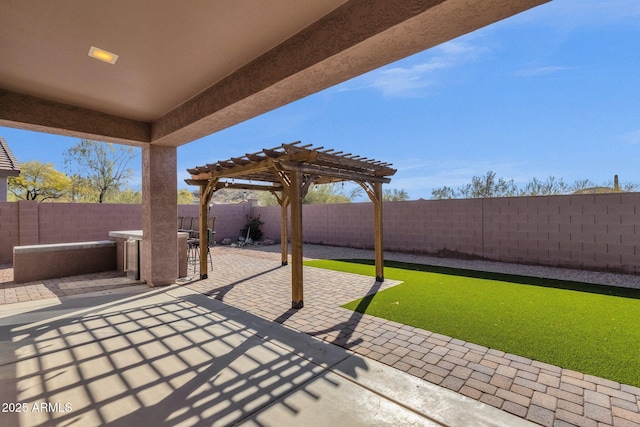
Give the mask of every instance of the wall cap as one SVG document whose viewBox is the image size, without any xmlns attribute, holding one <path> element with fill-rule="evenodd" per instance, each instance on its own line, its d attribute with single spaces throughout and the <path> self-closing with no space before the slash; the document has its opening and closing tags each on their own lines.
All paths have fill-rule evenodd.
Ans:
<svg viewBox="0 0 640 427">
<path fill-rule="evenodd" d="M 116 242 L 109 240 L 103 240 L 101 241 L 91 241 L 85 242 L 63 243 L 16 246 L 13 249 L 14 254 L 18 254 L 38 252 L 48 252 L 57 251 L 76 250 L 109 247 L 115 246 Z"/>
</svg>

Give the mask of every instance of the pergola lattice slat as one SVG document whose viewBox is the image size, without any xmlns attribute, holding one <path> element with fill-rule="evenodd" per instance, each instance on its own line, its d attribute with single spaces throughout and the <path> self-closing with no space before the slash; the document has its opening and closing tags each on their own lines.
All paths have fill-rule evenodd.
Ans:
<svg viewBox="0 0 640 427">
<path fill-rule="evenodd" d="M 200 187 L 200 218 L 201 230 L 206 229 L 208 205 L 214 192 L 222 188 L 231 188 L 268 191 L 275 195 L 281 207 L 281 231 L 282 265 L 288 264 L 287 243 L 287 207 L 291 205 L 292 308 L 303 308 L 302 245 L 302 201 L 311 184 L 319 184 L 346 181 L 354 181 L 362 186 L 374 205 L 374 213 L 376 280 L 383 281 L 382 184 L 390 182 L 390 177 L 396 173 L 391 164 L 372 159 L 321 147 L 313 148 L 311 144 L 301 145 L 300 141 L 233 158 L 186 170 L 192 175 L 186 182 Z M 207 233 L 200 232 L 200 278 L 207 278 Z M 261 182 L 269 184 L 253 184 L 253 181 Z M 230 179 L 233 181 L 220 181 L 223 179 Z"/>
</svg>

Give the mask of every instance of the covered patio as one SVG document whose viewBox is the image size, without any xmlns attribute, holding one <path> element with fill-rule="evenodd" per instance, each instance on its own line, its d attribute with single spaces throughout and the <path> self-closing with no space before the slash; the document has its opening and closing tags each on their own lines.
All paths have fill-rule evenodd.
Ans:
<svg viewBox="0 0 640 427">
<path fill-rule="evenodd" d="M 142 147 L 143 238 L 144 254 L 142 278 L 151 287 L 174 283 L 178 276 L 177 221 L 177 152 L 176 148 L 377 68 L 544 3 L 549 0 L 421 0 L 404 2 L 344 0 L 310 0 L 293 7 L 290 1 L 276 0 L 267 3 L 235 2 L 174 2 L 159 4 L 153 1 L 105 2 L 31 0 L 27 2 L 0 2 L 0 49 L 3 60 L 0 64 L 0 125 Z"/>
<path fill-rule="evenodd" d="M 310 186 L 350 180 L 360 184 L 373 203 L 376 281 L 380 282 L 384 281 L 382 184 L 390 182 L 390 178 L 396 171 L 387 163 L 321 147 L 315 148 L 310 145 L 301 145 L 297 142 L 225 160 L 187 170 L 193 177 L 185 182 L 200 186 L 200 230 L 206 230 L 208 222 L 208 208 L 211 198 L 216 190 L 223 188 L 247 189 L 271 192 L 276 198 L 281 208 L 281 264 L 286 265 L 288 261 L 288 207 L 291 206 L 292 288 L 292 308 L 298 309 L 303 307 L 303 267 L 302 202 Z M 208 233 L 200 233 L 200 279 L 207 279 L 207 252 L 209 248 Z"/>
</svg>

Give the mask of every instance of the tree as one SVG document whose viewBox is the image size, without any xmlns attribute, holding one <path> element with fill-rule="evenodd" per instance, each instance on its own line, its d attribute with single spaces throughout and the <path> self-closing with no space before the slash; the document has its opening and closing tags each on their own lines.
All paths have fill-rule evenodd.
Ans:
<svg viewBox="0 0 640 427">
<path fill-rule="evenodd" d="M 571 187 L 566 184 L 561 177 L 558 181 L 555 177 L 551 176 L 544 181 L 539 180 L 534 177 L 519 194 L 522 196 L 532 196 L 555 195 L 565 194 L 570 191 Z"/>
<path fill-rule="evenodd" d="M 435 199 L 454 199 L 457 197 L 457 193 L 453 188 L 446 186 L 442 186 L 444 187 L 433 189 L 432 192 L 432 198 Z"/>
<path fill-rule="evenodd" d="M 625 182 L 620 184 L 619 180 L 618 175 L 614 175 L 614 182 L 608 181 L 602 185 L 613 190 L 613 192 L 632 192 L 640 190 L 640 184 L 631 182 Z"/>
<path fill-rule="evenodd" d="M 71 186 L 71 181 L 69 177 L 62 172 L 57 171 L 51 163 L 44 164 L 37 161 L 21 163 L 21 172 L 19 176 L 9 177 L 8 182 L 8 189 L 12 193 L 19 199 L 24 200 L 34 200 L 41 201 L 60 198 L 66 195 Z"/>
<path fill-rule="evenodd" d="M 120 189 L 109 191 L 104 200 L 104 203 L 123 204 L 142 204 L 142 195 L 141 191 L 132 190 L 127 184 L 124 189 Z"/>
<path fill-rule="evenodd" d="M 383 201 L 389 202 L 398 201 L 404 201 L 409 200 L 408 193 L 403 189 L 397 190 L 399 189 L 385 189 L 383 192 L 383 198 L 382 196 Z"/>
<path fill-rule="evenodd" d="M 132 176 L 132 170 L 126 166 L 135 156 L 135 151 L 133 147 L 115 146 L 113 144 L 83 139 L 77 144 L 70 148 L 65 154 L 65 166 L 78 171 L 78 175 L 86 180 L 87 185 L 96 193 L 98 202 L 103 203 L 108 192 L 119 189 L 120 185 Z"/>
<path fill-rule="evenodd" d="M 342 186 L 338 183 L 332 183 L 328 184 L 324 184 L 312 185 L 309 189 L 307 194 L 303 200 L 303 204 L 326 204 L 349 203 L 360 193 L 357 189 L 351 191 L 347 194 L 344 193 Z"/>
<path fill-rule="evenodd" d="M 319 184 L 310 186 L 306 195 L 303 200 L 302 204 L 326 204 L 349 203 L 362 194 L 364 190 L 359 186 L 345 189 L 342 183 L 331 183 L 329 184 Z M 276 198 L 270 193 L 266 191 L 261 191 L 258 196 L 259 201 L 262 206 L 271 206 L 278 205 Z"/>
<path fill-rule="evenodd" d="M 626 182 L 624 182 L 621 186 L 621 191 L 626 192 L 636 192 L 640 191 L 640 183 Z"/>
<path fill-rule="evenodd" d="M 568 194 L 590 194 L 640 191 L 640 184 L 628 182 L 619 185 L 616 174 L 613 182 L 606 182 L 601 186 L 597 186 L 591 181 L 587 179 L 578 180 L 572 185 L 566 184 L 564 180 L 549 176 L 545 181 L 534 178 L 522 189 L 518 190 L 512 179 L 507 181 L 501 178 L 496 179 L 494 172 L 489 171 L 484 177 L 472 177 L 472 183 L 466 185 L 457 190 L 446 186 L 432 190 L 432 199 L 452 199 L 460 197 L 472 198 L 477 197 L 529 196 L 540 196 Z"/>
<path fill-rule="evenodd" d="M 474 176 L 471 183 L 464 186 L 459 190 L 460 196 L 467 198 L 507 197 L 516 195 L 517 188 L 512 179 L 507 181 L 502 178 L 496 179 L 496 173 L 492 171 L 488 171 L 485 176 Z"/>
<path fill-rule="evenodd" d="M 91 187 L 89 181 L 77 174 L 75 174 L 70 177 L 71 181 L 71 185 L 67 195 L 70 201 L 75 202 L 94 202 L 98 199 L 95 197 L 95 193 Z"/>
<path fill-rule="evenodd" d="M 193 200 L 194 200 L 192 193 L 187 189 L 179 189 L 177 195 L 177 203 L 180 204 L 193 204 Z"/>
<path fill-rule="evenodd" d="M 577 192 L 591 188 L 595 187 L 597 185 L 588 179 L 582 179 L 580 180 L 576 180 L 572 186 L 571 187 L 571 191 L 573 192 Z"/>
</svg>

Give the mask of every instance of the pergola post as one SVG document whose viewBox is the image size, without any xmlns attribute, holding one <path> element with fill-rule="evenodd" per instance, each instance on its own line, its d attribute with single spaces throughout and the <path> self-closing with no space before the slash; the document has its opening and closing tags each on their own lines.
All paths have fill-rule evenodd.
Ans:
<svg viewBox="0 0 640 427">
<path fill-rule="evenodd" d="M 271 192 L 278 202 L 281 209 L 281 265 L 284 266 L 288 265 L 288 220 L 287 209 L 289 204 L 290 196 L 289 188 L 290 186 L 287 179 L 282 178 L 279 173 L 280 180 L 283 185 L 283 189 L 279 195 L 274 191 Z"/>
<path fill-rule="evenodd" d="M 287 213 L 288 205 L 288 197 L 282 200 L 280 204 L 281 210 L 281 265 L 284 266 L 288 264 L 288 211 Z"/>
<path fill-rule="evenodd" d="M 291 252 L 292 260 L 292 309 L 298 309 L 303 308 L 303 270 L 302 265 L 303 255 L 302 232 L 302 174 L 298 171 L 290 171 L 290 177 L 291 181 L 290 188 L 291 220 L 291 244 L 292 248 Z"/>
<path fill-rule="evenodd" d="M 199 220 L 199 250 L 200 254 L 199 258 L 200 274 L 200 279 L 207 279 L 208 277 L 208 234 L 208 205 L 215 190 L 218 179 L 212 179 L 205 185 L 200 186 Z"/>
<path fill-rule="evenodd" d="M 374 237 L 375 257 L 376 281 L 380 282 L 384 282 L 384 267 L 383 244 L 383 230 L 382 187 L 382 182 L 372 182 L 374 197 L 372 199 L 374 206 L 374 231 L 375 239 Z"/>
<path fill-rule="evenodd" d="M 382 186 L 382 182 L 378 181 L 366 182 L 358 181 L 368 195 L 374 206 L 374 241 L 375 259 L 376 281 L 380 282 L 384 281 L 383 231 Z"/>
</svg>

